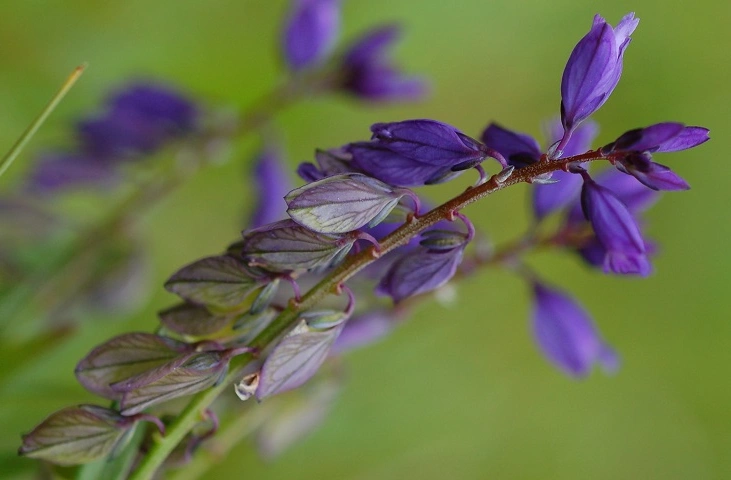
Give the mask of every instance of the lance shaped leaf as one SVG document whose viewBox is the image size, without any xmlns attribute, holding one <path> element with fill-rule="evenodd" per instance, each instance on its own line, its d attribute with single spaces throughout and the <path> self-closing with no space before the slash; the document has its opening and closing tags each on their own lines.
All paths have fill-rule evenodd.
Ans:
<svg viewBox="0 0 731 480">
<path fill-rule="evenodd" d="M 288 272 L 296 270 L 306 270 L 330 266 L 338 260 L 349 251 L 357 237 L 353 234 L 324 234 L 313 231 L 290 220 L 284 220 L 250 231 L 245 234 L 241 253 L 251 265 L 262 267 L 273 272 Z"/>
<path fill-rule="evenodd" d="M 275 394 L 296 388 L 303 384 L 315 374 L 327 357 L 331 346 L 339 334 L 342 325 L 325 330 L 317 330 L 308 326 L 304 318 L 276 345 L 263 364 L 256 393 L 257 399 L 261 400 Z"/>
<path fill-rule="evenodd" d="M 23 443 L 19 450 L 19 455 L 46 460 L 61 465 L 72 465 L 86 463 L 108 455 L 129 429 L 134 425 L 135 421 L 125 417 L 113 410 L 93 405 L 81 405 L 66 408 L 52 414 L 29 433 L 22 437 Z"/>
<path fill-rule="evenodd" d="M 95 348 L 78 363 L 75 371 L 78 381 L 88 390 L 106 398 L 115 399 L 119 398 L 120 394 L 109 386 L 143 373 L 156 370 L 184 354 L 193 351 L 190 345 L 169 338 L 147 333 L 128 333 L 114 338 Z"/>
<path fill-rule="evenodd" d="M 373 227 L 386 217 L 406 193 L 405 189 L 397 189 L 369 176 L 357 173 L 350 173 L 327 177 L 294 190 L 285 197 L 288 207 L 287 213 L 299 224 L 319 233 L 345 233 L 359 229 L 367 225 Z"/>
<path fill-rule="evenodd" d="M 222 330 L 233 323 L 238 317 L 235 315 L 217 315 L 209 311 L 206 307 L 189 303 L 183 303 L 160 312 L 158 314 L 160 321 L 165 327 L 174 332 L 179 334 L 199 337 L 214 334 Z"/>
<path fill-rule="evenodd" d="M 228 255 L 220 255 L 201 259 L 184 267 L 170 277 L 164 286 L 167 290 L 191 302 L 223 309 L 234 309 L 242 306 L 252 292 L 261 285 L 259 280 L 251 275 L 244 264 L 232 256 Z"/>
<path fill-rule="evenodd" d="M 227 369 L 230 358 L 229 353 L 217 351 L 199 353 L 190 357 L 181 365 L 171 370 L 165 375 L 136 389 L 128 391 L 123 395 L 120 403 L 121 413 L 125 415 L 134 415 L 152 405 L 167 401 L 179 397 L 193 394 L 209 388 L 217 383 Z"/>
</svg>

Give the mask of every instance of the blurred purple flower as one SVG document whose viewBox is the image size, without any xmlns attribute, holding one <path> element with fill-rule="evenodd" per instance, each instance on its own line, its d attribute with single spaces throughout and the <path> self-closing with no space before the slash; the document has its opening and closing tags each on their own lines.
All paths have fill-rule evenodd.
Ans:
<svg viewBox="0 0 731 480">
<path fill-rule="evenodd" d="M 279 153 L 270 147 L 259 153 L 255 161 L 254 172 L 254 187 L 256 191 L 256 204 L 249 222 L 249 228 L 256 228 L 286 218 L 286 205 L 284 198 L 291 189 L 291 184 L 284 164 Z"/>
<path fill-rule="evenodd" d="M 325 60 L 332 50 L 338 38 L 340 27 L 340 0 L 293 0 L 290 14 L 283 33 L 283 52 L 285 60 L 290 69 L 297 71 L 314 66 Z"/>
<path fill-rule="evenodd" d="M 370 344 L 386 336 L 393 328 L 395 324 L 395 317 L 393 311 L 380 309 L 366 312 L 355 316 L 349 320 L 347 322 L 332 346 L 331 350 L 331 354 L 338 354 Z"/>
<path fill-rule="evenodd" d="M 555 151 L 558 157 L 578 124 L 596 112 L 606 101 L 618 83 L 622 72 L 622 64 L 624 52 L 630 41 L 630 37 L 640 20 L 634 18 L 634 12 L 622 18 L 615 29 L 600 16 L 596 15 L 590 32 L 580 40 L 572 52 L 563 73 L 561 88 L 561 118 L 565 132 Z"/>
<path fill-rule="evenodd" d="M 615 352 L 603 341 L 586 311 L 569 296 L 564 293 L 537 282 L 533 284 L 534 300 L 532 327 L 537 344 L 549 360 L 564 372 L 574 377 L 583 377 L 589 373 L 594 363 L 599 363 L 606 371 L 613 372 L 618 368 L 618 359 Z"/>
<path fill-rule="evenodd" d="M 395 25 L 386 25 L 373 30 L 354 43 L 345 53 L 340 67 L 342 79 L 341 88 L 345 91 L 365 100 L 374 101 L 406 101 L 417 100 L 423 97 L 427 90 L 425 81 L 421 78 L 402 74 L 388 56 L 390 46 L 399 37 L 399 27 Z"/>
<path fill-rule="evenodd" d="M 534 138 L 527 134 L 509 130 L 495 123 L 490 123 L 483 133 L 481 139 L 485 145 L 499 152 L 506 159 L 508 164 L 517 168 L 521 168 L 536 162 L 540 159 L 542 152 L 538 142 Z"/>
</svg>

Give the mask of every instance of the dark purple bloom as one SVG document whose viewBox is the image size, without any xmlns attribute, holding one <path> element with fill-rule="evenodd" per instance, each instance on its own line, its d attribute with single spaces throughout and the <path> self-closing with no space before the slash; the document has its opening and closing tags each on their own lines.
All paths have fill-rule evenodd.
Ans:
<svg viewBox="0 0 731 480">
<path fill-rule="evenodd" d="M 630 36 L 640 20 L 634 18 L 634 12 L 622 18 L 615 29 L 600 16 L 596 15 L 590 32 L 580 40 L 572 52 L 563 73 L 561 88 L 561 117 L 565 132 L 555 151 L 558 157 L 577 125 L 598 110 L 606 101 L 616 86 L 621 76 L 623 55 L 630 41 Z"/>
<path fill-rule="evenodd" d="M 620 274 L 638 274 L 646 277 L 650 272 L 650 265 L 646 255 L 645 243 L 635 220 L 623 202 L 609 190 L 601 186 L 584 173 L 584 184 L 582 188 L 581 203 L 584 214 L 591 224 L 598 240 L 606 251 L 603 268 L 606 273 L 612 272 Z"/>
<path fill-rule="evenodd" d="M 292 10 L 285 26 L 283 42 L 283 50 L 285 61 L 292 70 L 296 71 L 313 66 L 322 62 L 333 49 L 340 30 L 340 0 L 293 0 Z"/>
<path fill-rule="evenodd" d="M 690 187 L 684 179 L 665 166 L 651 161 L 651 155 L 647 153 L 632 153 L 625 156 L 620 160 L 616 164 L 617 169 L 636 178 L 640 182 L 647 187 L 653 190 L 664 190 L 668 191 L 679 190 L 688 190 Z"/>
<path fill-rule="evenodd" d="M 381 222 L 397 205 L 402 197 L 408 194 L 418 202 L 416 195 L 404 189 L 394 188 L 378 180 L 359 173 L 351 173 L 327 177 L 294 190 L 285 197 L 288 206 L 287 213 L 298 223 L 316 232 L 325 233 L 344 233 L 357 230 L 367 225 L 371 227 Z"/>
<path fill-rule="evenodd" d="M 446 284 L 454 275 L 463 257 L 464 245 L 448 250 L 431 250 L 424 247 L 418 247 L 406 253 L 394 262 L 386 275 L 377 287 L 377 291 L 382 294 L 391 296 L 396 303 L 409 297 L 434 290 Z"/>
<path fill-rule="evenodd" d="M 393 24 L 373 30 L 357 41 L 346 51 L 340 67 L 342 78 L 341 88 L 346 91 L 360 98 L 371 101 L 384 101 L 417 100 L 426 93 L 426 84 L 421 78 L 403 75 L 390 59 L 388 50 L 393 42 L 398 38 L 399 28 Z"/>
<path fill-rule="evenodd" d="M 536 282 L 533 286 L 534 292 L 534 304 L 532 326 L 536 342 L 549 360 L 566 373 L 575 377 L 587 376 L 595 362 L 599 362 L 606 371 L 615 371 L 618 365 L 618 360 L 614 351 L 603 341 L 586 311 L 570 297 L 564 293 Z"/>
<path fill-rule="evenodd" d="M 527 134 L 509 130 L 495 123 L 491 123 L 482 134 L 481 139 L 487 147 L 491 148 L 499 152 L 506 159 L 508 164 L 520 168 L 529 165 L 538 161 L 542 154 L 542 150 L 538 143 L 534 138 Z"/>
<path fill-rule="evenodd" d="M 255 162 L 254 173 L 254 186 L 256 190 L 256 204 L 249 223 L 249 228 L 256 228 L 285 218 L 286 204 L 283 199 L 291 189 L 290 183 L 286 169 L 278 152 L 272 149 L 265 149 L 258 156 Z"/>
<path fill-rule="evenodd" d="M 554 211 L 564 208 L 579 195 L 581 189 L 582 181 L 579 175 L 559 170 L 553 173 L 551 178 L 558 183 L 542 185 L 538 184 L 533 187 L 533 211 L 537 219 L 541 219 Z M 578 126 L 564 148 L 560 158 L 572 156 L 584 153 L 589 150 L 598 132 L 598 125 L 594 122 L 588 121 Z M 549 144 L 560 139 L 563 131 L 559 120 L 549 123 Z"/>
<path fill-rule="evenodd" d="M 371 128 L 373 134 L 371 142 L 358 142 L 349 145 L 348 150 L 352 155 L 352 164 L 364 172 L 389 184 L 399 186 L 415 186 L 443 181 L 456 175 L 461 171 L 478 165 L 487 157 L 489 150 L 484 145 L 462 133 L 453 126 L 432 120 L 409 120 L 400 122 L 374 124 Z"/>
</svg>

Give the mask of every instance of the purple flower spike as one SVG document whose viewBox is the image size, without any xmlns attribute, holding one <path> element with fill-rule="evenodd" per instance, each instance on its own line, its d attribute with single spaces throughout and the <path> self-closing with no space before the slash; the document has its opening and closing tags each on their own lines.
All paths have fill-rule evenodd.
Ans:
<svg viewBox="0 0 731 480">
<path fill-rule="evenodd" d="M 561 141 L 554 150 L 559 156 L 578 124 L 596 112 L 606 101 L 616 86 L 621 76 L 623 55 L 630 41 L 630 36 L 640 20 L 634 18 L 634 12 L 622 18 L 615 29 L 600 16 L 596 15 L 590 32 L 580 40 L 572 52 L 563 73 L 561 88 L 561 118 L 565 132 Z"/>
<path fill-rule="evenodd" d="M 382 221 L 396 206 L 403 195 L 409 194 L 418 202 L 416 195 L 404 189 L 395 189 L 380 181 L 359 173 L 351 173 L 327 177 L 294 190 L 285 197 L 288 207 L 287 213 L 299 224 L 319 233 L 344 233 L 357 230 L 367 225 L 373 227 Z"/>
<path fill-rule="evenodd" d="M 465 244 L 449 250 L 431 250 L 423 247 L 419 247 L 410 251 L 394 262 L 386 275 L 381 281 L 377 288 L 378 293 L 389 295 L 397 303 L 409 297 L 434 290 L 446 284 L 454 275 L 462 259 Z"/>
<path fill-rule="evenodd" d="M 535 298 L 532 325 L 536 341 L 547 358 L 561 370 L 574 377 L 583 377 L 587 375 L 596 361 L 607 371 L 612 372 L 618 368 L 618 360 L 614 351 L 603 341 L 586 311 L 570 297 L 564 293 L 536 282 L 533 287 Z"/>
<path fill-rule="evenodd" d="M 635 220 L 624 204 L 609 190 L 599 185 L 584 172 L 584 184 L 582 189 L 581 200 L 582 208 L 586 217 L 592 225 L 597 238 L 606 251 L 603 268 L 605 273 L 649 275 L 651 268 L 646 256 L 645 243 Z"/>
<path fill-rule="evenodd" d="M 257 203 L 252 215 L 249 225 L 253 229 L 285 218 L 284 211 L 285 204 L 283 198 L 291 190 L 290 183 L 286 170 L 279 153 L 272 149 L 266 149 L 258 155 L 254 169 L 255 187 L 257 191 Z"/>
<path fill-rule="evenodd" d="M 291 13 L 284 30 L 283 54 L 288 65 L 294 72 L 321 63 L 327 57 L 334 47 L 340 28 L 340 0 L 294 0 Z"/>
<path fill-rule="evenodd" d="M 506 159 L 508 164 L 517 168 L 521 168 L 536 162 L 541 158 L 542 151 L 537 141 L 532 137 L 526 134 L 509 130 L 495 123 L 491 123 L 482 134 L 481 139 L 487 147 L 491 148 L 499 152 Z"/>
<path fill-rule="evenodd" d="M 398 38 L 399 28 L 395 25 L 388 25 L 371 31 L 352 45 L 345 54 L 340 68 L 343 81 L 340 88 L 364 100 L 375 101 L 407 101 L 418 100 L 423 97 L 427 90 L 425 83 L 422 78 L 405 76 L 393 65 L 391 60 L 388 56 L 388 50 L 393 42 Z"/>
</svg>

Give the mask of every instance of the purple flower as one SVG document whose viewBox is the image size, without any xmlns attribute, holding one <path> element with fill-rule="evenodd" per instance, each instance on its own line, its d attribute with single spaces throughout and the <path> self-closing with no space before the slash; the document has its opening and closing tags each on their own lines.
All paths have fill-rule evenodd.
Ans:
<svg viewBox="0 0 731 480">
<path fill-rule="evenodd" d="M 579 175 L 559 170 L 553 173 L 551 178 L 558 183 L 544 185 L 538 184 L 533 187 L 533 209 L 535 217 L 540 220 L 549 214 L 565 207 L 578 196 L 581 189 L 582 181 Z M 567 157 L 584 153 L 589 150 L 598 132 L 598 127 L 595 122 L 589 121 L 578 126 L 564 148 L 561 157 Z M 562 137 L 562 127 L 560 121 L 556 120 L 550 123 L 548 128 L 549 134 L 549 142 L 553 143 Z"/>
<path fill-rule="evenodd" d="M 109 186 L 116 182 L 114 167 L 110 162 L 102 161 L 92 156 L 73 152 L 50 152 L 40 156 L 30 173 L 27 183 L 27 188 L 35 193 L 52 193 L 66 188 L 87 185 Z"/>
<path fill-rule="evenodd" d="M 603 341 L 586 311 L 565 293 L 550 288 L 536 281 L 533 286 L 534 294 L 534 303 L 532 325 L 536 342 L 549 360 L 566 373 L 574 377 L 582 377 L 587 375 L 596 361 L 607 371 L 614 371 L 618 366 L 618 360 L 614 351 Z"/>
<path fill-rule="evenodd" d="M 471 168 L 481 163 L 488 154 L 487 148 L 479 142 L 467 136 L 454 127 L 434 120 L 409 120 L 400 122 L 374 124 L 371 128 L 373 135 L 371 142 L 358 142 L 349 145 L 348 150 L 352 155 L 352 165 L 370 175 L 394 186 L 414 186 L 440 182 L 453 177 L 463 170 Z"/>
<path fill-rule="evenodd" d="M 680 123 L 668 122 L 651 125 L 646 128 L 631 130 L 623 134 L 615 141 L 602 148 L 602 154 L 611 155 L 617 159 L 616 165 L 619 170 L 633 176 L 644 185 L 654 190 L 685 190 L 690 188 L 684 180 L 667 167 L 652 161 L 652 153 L 659 152 L 671 152 L 683 150 L 695 147 L 709 140 L 709 130 L 702 127 L 687 127 Z"/>
<path fill-rule="evenodd" d="M 331 354 L 338 354 L 370 344 L 386 336 L 393 328 L 395 324 L 395 317 L 393 311 L 381 310 L 375 310 L 356 315 L 347 322 L 334 343 L 331 350 Z"/>
<path fill-rule="evenodd" d="M 256 204 L 249 223 L 249 228 L 256 228 L 285 218 L 286 204 L 283 199 L 291 189 L 289 180 L 286 170 L 279 153 L 273 149 L 265 149 L 258 156 L 255 162 L 254 173 L 256 196 Z"/>
<path fill-rule="evenodd" d="M 377 288 L 378 293 L 391 296 L 396 304 L 409 297 L 434 290 L 446 284 L 454 275 L 462 259 L 465 245 L 447 250 L 434 250 L 423 247 L 418 247 L 408 252 L 394 262 L 386 275 L 381 281 Z"/>
<path fill-rule="evenodd" d="M 312 182 L 320 180 L 328 176 L 353 172 L 357 172 L 357 170 L 351 163 L 352 155 L 346 151 L 346 147 L 324 150 L 316 150 L 315 156 L 316 164 L 305 162 L 300 164 L 297 169 L 298 175 L 307 182 Z"/>
<path fill-rule="evenodd" d="M 577 125 L 598 110 L 606 101 L 616 86 L 622 73 L 622 63 L 624 52 L 630 41 L 630 36 L 640 20 L 634 18 L 634 13 L 630 13 L 621 19 L 615 30 L 601 16 L 596 15 L 590 32 L 580 40 L 572 52 L 563 73 L 561 88 L 561 116 L 565 134 L 555 150 L 559 155 Z"/>
<path fill-rule="evenodd" d="M 646 255 L 645 243 L 635 220 L 623 202 L 608 189 L 599 185 L 584 172 L 582 175 L 584 179 L 581 196 L 581 203 L 584 214 L 593 227 L 597 239 L 606 252 L 603 267 L 604 273 L 635 274 L 645 276 L 650 273 L 650 265 Z"/>
<path fill-rule="evenodd" d="M 536 162 L 539 160 L 542 154 L 542 150 L 537 141 L 530 135 L 509 130 L 495 123 L 490 123 L 482 134 L 481 139 L 486 146 L 499 152 L 506 159 L 508 164 L 517 168 L 521 168 Z"/>
<path fill-rule="evenodd" d="M 340 0 L 294 0 L 289 18 L 284 30 L 283 49 L 285 61 L 292 70 L 297 71 L 321 63 L 333 49 L 340 30 Z"/>
<path fill-rule="evenodd" d="M 342 79 L 341 88 L 345 91 L 365 100 L 380 101 L 419 100 L 426 92 L 426 85 L 422 78 L 403 75 L 388 57 L 388 50 L 393 42 L 398 38 L 399 28 L 395 25 L 388 25 L 373 30 L 354 43 L 345 53 L 340 67 Z"/>
</svg>

